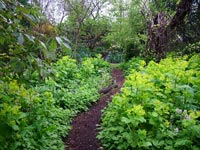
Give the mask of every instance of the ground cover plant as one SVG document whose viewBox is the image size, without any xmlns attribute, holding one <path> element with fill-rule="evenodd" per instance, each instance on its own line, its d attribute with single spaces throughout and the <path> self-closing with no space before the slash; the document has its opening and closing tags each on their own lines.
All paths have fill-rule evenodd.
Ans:
<svg viewBox="0 0 200 150">
<path fill-rule="evenodd" d="M 85 110 L 99 98 L 99 89 L 106 86 L 110 83 L 110 65 L 96 55 L 101 54 L 104 59 L 114 63 L 127 61 L 133 57 L 138 57 L 121 66 L 126 69 L 127 81 L 120 95 L 114 96 L 114 101 L 105 113 L 103 123 L 102 131 L 99 137 L 103 141 L 105 148 L 117 149 L 199 149 L 199 129 L 199 57 L 194 55 L 199 52 L 200 44 L 199 40 L 200 30 L 200 0 L 182 0 L 158 1 L 154 0 L 134 1 L 99 1 L 89 0 L 85 1 L 73 0 L 0 0 L 0 150 L 37 149 L 64 149 L 62 139 L 69 131 L 71 118 L 81 111 Z M 123 71 L 114 69 L 119 64 L 111 64 L 112 69 L 113 85 L 103 89 L 110 90 L 105 96 L 110 100 L 112 94 L 119 90 L 124 81 Z M 99 114 L 89 117 L 95 121 L 87 121 L 96 126 L 90 142 L 95 144 L 96 129 L 99 123 L 100 113 L 95 110 Z M 160 61 L 168 56 L 169 52 L 172 57 L 188 55 L 185 59 L 168 59 Z M 149 64 L 148 66 L 140 57 L 144 58 Z M 162 63 L 158 64 L 150 60 L 155 60 Z M 76 133 L 76 137 L 85 132 Z M 101 149 L 97 143 L 95 149 Z M 91 144 L 84 144 L 89 146 L 92 150 Z M 113 115 L 110 119 L 109 112 Z M 90 132 L 91 127 L 86 132 Z"/>
<path fill-rule="evenodd" d="M 200 63 L 200 59 L 199 55 L 195 55 L 188 60 L 185 58 L 169 58 L 162 60 L 159 64 L 152 61 L 145 67 L 141 65 L 139 70 L 132 68 L 129 75 L 126 78 L 125 84 L 121 91 L 121 94 L 114 96 L 113 100 L 104 111 L 102 119 L 102 124 L 100 133 L 98 136 L 106 150 L 117 149 L 125 150 L 132 149 L 155 149 L 178 150 L 182 149 L 184 150 L 189 149 L 194 150 L 198 150 L 200 146 L 199 142 L 200 138 Z"/>
<path fill-rule="evenodd" d="M 9 80 L 0 82 L 0 135 L 0 150 L 4 150 L 6 149 L 13 150 L 30 149 L 28 150 L 43 149 L 49 149 L 53 150 L 64 149 L 64 145 L 62 141 L 62 137 L 65 137 L 70 128 L 70 122 L 72 117 L 80 111 L 86 110 L 88 106 L 99 98 L 98 90 L 107 84 L 109 84 L 110 78 L 110 68 L 108 63 L 104 61 L 99 57 L 95 58 L 88 58 L 78 65 L 76 61 L 68 56 L 65 56 L 52 65 L 53 75 L 46 78 L 44 82 L 38 81 L 39 73 L 36 72 L 29 76 L 30 82 L 25 84 L 20 83 L 16 80 Z"/>
</svg>

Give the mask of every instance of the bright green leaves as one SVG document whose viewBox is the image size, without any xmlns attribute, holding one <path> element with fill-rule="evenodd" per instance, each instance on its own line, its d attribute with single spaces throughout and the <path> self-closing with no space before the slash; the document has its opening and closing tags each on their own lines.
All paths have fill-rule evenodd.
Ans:
<svg viewBox="0 0 200 150">
<path fill-rule="evenodd" d="M 71 127 L 70 122 L 73 116 L 80 111 L 87 110 L 88 106 L 99 98 L 98 90 L 109 83 L 110 79 L 109 70 L 109 64 L 103 61 L 100 57 L 96 58 L 91 58 L 84 60 L 82 66 L 81 64 L 77 65 L 76 60 L 72 59 L 68 56 L 66 56 L 51 65 L 54 70 L 54 75 L 50 76 L 43 82 L 38 83 L 37 79 L 36 77 L 40 74 L 36 74 L 31 79 L 33 84 L 21 85 L 15 80 L 11 80 L 10 82 L 0 82 L 0 133 L 0 150 L 9 149 L 21 150 L 22 149 L 28 149 L 32 150 L 37 149 L 47 149 L 58 150 L 64 149 L 64 146 L 61 137 L 65 137 Z M 88 70 L 87 65 L 92 66 L 91 71 L 86 73 L 85 71 Z"/>
<path fill-rule="evenodd" d="M 145 109 L 144 111 L 143 106 L 139 105 L 135 105 L 134 107 L 133 105 L 133 108 L 127 110 L 128 115 L 132 115 L 138 117 L 143 117 L 145 114 Z"/>
<path fill-rule="evenodd" d="M 127 124 L 131 123 L 132 125 L 132 126 L 136 127 L 141 123 L 147 122 L 146 121 L 145 117 L 144 119 L 145 113 L 145 111 L 141 105 L 134 105 L 132 108 L 127 110 L 126 112 L 127 118 L 126 117 L 122 117 L 122 120 L 121 121 Z"/>
<path fill-rule="evenodd" d="M 199 119 L 200 111 L 199 99 L 200 81 L 199 71 L 200 63 L 199 65 L 200 59 L 198 55 L 195 55 L 186 62 L 186 58 L 178 58 L 174 59 L 170 58 L 163 60 L 158 64 L 152 61 L 145 67 L 143 62 L 136 59 L 129 62 L 130 66 L 127 73 L 129 74 L 126 78 L 124 86 L 121 90 L 121 94 L 114 97 L 112 102 L 106 110 L 104 110 L 104 114 L 102 120 L 103 122 L 99 136 L 106 150 L 107 149 L 165 149 L 169 150 L 174 149 L 176 150 L 181 149 L 192 149 L 196 150 L 200 146 L 198 141 L 199 137 L 200 123 Z M 118 132 L 115 131 L 119 128 Z M 110 137 L 116 137 L 114 139 Z"/>
<path fill-rule="evenodd" d="M 83 60 L 82 64 L 77 65 L 77 63 L 75 59 L 71 59 L 69 56 L 65 56 L 54 64 L 53 66 L 55 73 L 56 78 L 53 82 L 51 78 L 45 81 L 51 86 L 50 88 L 58 87 L 58 89 L 55 93 L 56 97 L 59 97 L 56 101 L 57 104 L 62 107 L 67 108 L 73 108 L 74 110 L 75 111 L 86 110 L 90 102 L 94 101 L 99 98 L 98 90 L 108 84 L 110 80 L 110 76 L 109 74 L 110 68 L 108 63 L 104 61 L 100 58 L 88 58 L 84 60 Z"/>
</svg>

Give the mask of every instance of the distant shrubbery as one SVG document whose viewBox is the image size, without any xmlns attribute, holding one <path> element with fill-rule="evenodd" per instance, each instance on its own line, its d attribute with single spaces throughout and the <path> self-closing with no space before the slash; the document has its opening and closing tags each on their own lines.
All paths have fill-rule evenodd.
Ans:
<svg viewBox="0 0 200 150">
<path fill-rule="evenodd" d="M 191 56 L 195 54 L 196 53 L 200 53 L 200 41 L 192 44 L 187 45 L 183 50 L 181 53 L 183 54 L 181 55 L 190 55 Z"/>
</svg>

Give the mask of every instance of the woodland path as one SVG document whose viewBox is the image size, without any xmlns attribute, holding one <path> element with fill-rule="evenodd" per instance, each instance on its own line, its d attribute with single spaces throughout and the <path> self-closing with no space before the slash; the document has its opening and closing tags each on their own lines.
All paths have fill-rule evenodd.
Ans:
<svg viewBox="0 0 200 150">
<path fill-rule="evenodd" d="M 72 124 L 72 128 L 68 136 L 65 141 L 65 143 L 67 146 L 66 150 L 101 150 L 102 148 L 100 143 L 96 138 L 96 136 L 98 132 L 97 128 L 100 123 L 101 115 L 101 110 L 105 108 L 107 106 L 108 102 L 112 100 L 112 96 L 119 92 L 124 82 L 124 74 L 122 70 L 116 69 L 114 68 L 112 71 L 112 79 L 117 82 L 116 83 L 117 85 L 105 94 L 101 96 L 101 97 L 88 111 L 80 113 L 73 121 Z"/>
</svg>

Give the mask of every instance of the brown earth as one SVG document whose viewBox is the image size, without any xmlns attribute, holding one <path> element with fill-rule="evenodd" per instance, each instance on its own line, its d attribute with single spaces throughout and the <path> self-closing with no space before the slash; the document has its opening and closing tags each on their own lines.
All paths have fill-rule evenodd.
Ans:
<svg viewBox="0 0 200 150">
<path fill-rule="evenodd" d="M 117 69 L 113 69 L 112 72 L 112 77 L 114 81 L 116 81 L 117 86 L 115 86 L 106 94 L 101 96 L 100 100 L 91 107 L 87 112 L 83 112 L 79 114 L 75 118 L 72 123 L 72 130 L 70 131 L 68 136 L 65 141 L 66 146 L 66 150 L 99 150 L 103 149 L 101 146 L 100 141 L 96 139 L 96 136 L 98 132 L 98 128 L 100 123 L 101 115 L 101 110 L 105 108 L 107 106 L 108 102 L 112 100 L 112 96 L 118 92 L 119 92 L 124 82 L 124 75 L 122 70 Z"/>
</svg>

